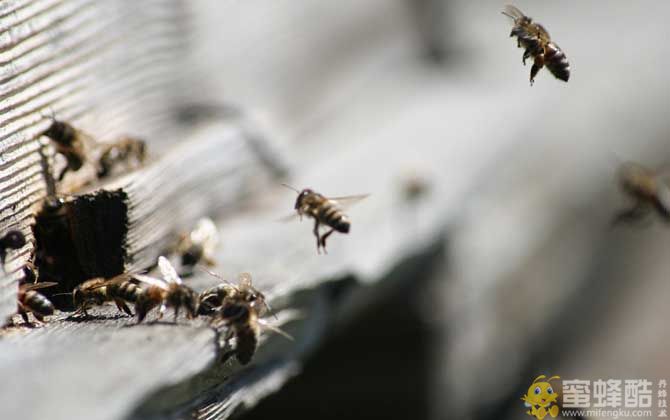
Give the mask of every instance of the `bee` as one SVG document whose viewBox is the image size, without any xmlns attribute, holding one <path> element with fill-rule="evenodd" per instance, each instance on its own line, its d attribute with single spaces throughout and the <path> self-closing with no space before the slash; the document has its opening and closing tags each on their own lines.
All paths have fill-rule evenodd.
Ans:
<svg viewBox="0 0 670 420">
<path fill-rule="evenodd" d="M 0 261 L 4 265 L 8 249 L 14 249 L 14 250 L 22 248 L 26 243 L 26 238 L 20 231 L 16 230 L 9 230 L 4 236 L 0 237 Z"/>
<path fill-rule="evenodd" d="M 417 201 L 428 193 L 431 188 L 430 184 L 427 178 L 416 172 L 409 172 L 401 178 L 401 191 L 405 200 L 412 202 Z"/>
<path fill-rule="evenodd" d="M 123 137 L 105 146 L 98 161 L 97 175 L 99 179 L 108 177 L 119 164 L 123 164 L 129 169 L 134 169 L 140 166 L 144 163 L 146 156 L 146 143 L 142 140 L 129 137 Z"/>
<path fill-rule="evenodd" d="M 269 329 L 281 335 L 290 340 L 294 338 L 282 330 L 267 323 L 259 318 L 257 307 L 241 298 L 229 299 L 218 311 L 213 324 L 216 327 L 224 326 L 228 327 L 224 340 L 224 346 L 227 345 L 231 338 L 236 337 L 234 353 L 240 364 L 245 365 L 250 362 L 257 349 L 261 330 L 262 328 Z"/>
<path fill-rule="evenodd" d="M 38 278 L 38 274 L 35 265 L 31 262 L 27 262 L 22 269 L 23 273 L 23 277 L 22 281 L 24 284 L 31 283 L 37 283 Z"/>
<path fill-rule="evenodd" d="M 614 223 L 637 221 L 643 219 L 652 211 L 656 212 L 663 220 L 670 221 L 670 187 L 660 177 L 658 172 L 642 166 L 638 164 L 629 162 L 622 165 L 619 171 L 619 184 L 623 192 L 634 200 L 633 206 L 620 212 L 615 216 Z"/>
<path fill-rule="evenodd" d="M 69 171 L 75 172 L 82 168 L 82 167 L 87 160 L 87 156 L 93 148 L 95 143 L 91 137 L 76 129 L 69 123 L 52 118 L 52 124 L 42 134 L 51 140 L 57 152 L 66 158 L 67 165 L 61 172 L 58 177 L 58 182 L 62 181 L 65 175 Z"/>
<path fill-rule="evenodd" d="M 54 307 L 50 300 L 36 290 L 56 285 L 58 283 L 52 282 L 40 282 L 42 283 L 22 284 L 19 288 L 17 298 L 18 306 L 17 311 L 21 316 L 25 323 L 29 323 L 28 313 L 32 313 L 35 318 L 40 322 L 44 322 L 44 317 L 54 314 Z"/>
<path fill-rule="evenodd" d="M 567 82 L 570 75 L 570 67 L 565 54 L 551 39 L 547 30 L 540 24 L 532 21 L 530 17 L 526 16 L 517 8 L 511 5 L 507 5 L 502 13 L 514 20 L 514 26 L 509 37 L 516 36 L 518 46 L 525 49 L 522 61 L 525 66 L 526 59 L 532 57 L 534 61 L 530 74 L 530 84 L 533 85 L 535 77 L 541 68 L 545 66 L 557 79 Z"/>
<path fill-rule="evenodd" d="M 326 254 L 326 240 L 333 232 L 337 231 L 341 233 L 349 233 L 351 225 L 349 218 L 343 212 L 341 205 L 345 203 L 351 203 L 366 198 L 368 194 L 343 197 L 326 197 L 310 189 L 306 188 L 301 191 L 283 183 L 282 185 L 298 193 L 294 208 L 301 221 L 303 215 L 313 218 L 315 222 L 313 232 L 316 238 L 317 244 L 317 251 L 320 255 L 321 248 Z M 322 235 L 318 232 L 321 225 L 326 226 L 331 229 Z"/>
<path fill-rule="evenodd" d="M 160 279 L 143 275 L 135 275 L 135 278 L 147 284 L 147 288 L 143 288 L 136 301 L 135 306 L 138 323 L 142 322 L 149 311 L 160 305 L 159 315 L 160 320 L 163 316 L 168 306 L 174 308 L 175 321 L 176 321 L 181 307 L 186 307 L 188 318 L 193 318 L 197 315 L 198 295 L 189 287 L 183 284 L 182 280 L 178 275 L 175 269 L 165 257 L 160 256 L 158 260 L 158 265 L 162 275 L 163 279 Z"/>
<path fill-rule="evenodd" d="M 235 285 L 223 279 L 217 274 L 207 270 L 208 273 L 224 281 L 217 285 L 204 290 L 199 296 L 198 315 L 211 315 L 228 301 L 233 300 L 238 300 L 249 303 L 258 312 L 259 316 L 263 316 L 266 312 L 271 311 L 265 299 L 265 295 L 252 286 L 252 279 L 250 273 L 241 273 L 238 277 L 238 285 Z"/>
<path fill-rule="evenodd" d="M 218 229 L 212 220 L 208 218 L 204 218 L 199 220 L 194 229 L 190 232 L 181 236 L 176 246 L 176 252 L 180 257 L 182 267 L 187 267 L 191 268 L 202 261 L 209 266 L 215 265 L 213 254 L 218 242 Z"/>
<path fill-rule="evenodd" d="M 125 273 L 109 279 L 101 278 L 94 278 L 86 281 L 76 287 L 72 294 L 74 307 L 76 308 L 76 312 L 88 316 L 87 309 L 95 305 L 101 305 L 107 302 L 114 302 L 119 310 L 131 316 L 134 315 L 126 303 L 135 303 L 141 293 L 139 286 L 132 282 L 133 275 Z"/>
</svg>

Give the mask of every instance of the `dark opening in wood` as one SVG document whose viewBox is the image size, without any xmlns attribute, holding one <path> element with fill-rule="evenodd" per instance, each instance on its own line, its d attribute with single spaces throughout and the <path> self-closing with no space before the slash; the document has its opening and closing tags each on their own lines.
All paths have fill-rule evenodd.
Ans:
<svg viewBox="0 0 670 420">
<path fill-rule="evenodd" d="M 121 190 L 103 191 L 90 194 L 62 199 L 49 198 L 42 209 L 37 215 L 34 230 L 36 245 L 35 263 L 39 271 L 39 281 L 55 281 L 59 285 L 44 291 L 58 308 L 70 309 L 72 305 L 71 297 L 61 293 L 68 293 L 85 280 L 96 277 L 110 277 L 122 273 L 127 256 L 125 246 L 128 223 L 126 199 L 127 195 Z"/>
</svg>

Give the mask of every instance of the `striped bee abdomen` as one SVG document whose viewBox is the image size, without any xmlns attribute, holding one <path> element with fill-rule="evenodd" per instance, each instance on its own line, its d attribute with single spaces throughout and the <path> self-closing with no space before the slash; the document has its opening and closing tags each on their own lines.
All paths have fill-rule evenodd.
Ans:
<svg viewBox="0 0 670 420">
<path fill-rule="evenodd" d="M 117 296 L 128 302 L 135 303 L 142 290 L 139 286 L 129 281 L 121 283 L 118 287 Z"/>
<path fill-rule="evenodd" d="M 239 328 L 236 332 L 236 343 L 235 354 L 240 364 L 245 365 L 250 362 L 256 350 L 258 342 L 257 332 L 249 326 Z"/>
<path fill-rule="evenodd" d="M 325 205 L 320 208 L 319 213 L 319 220 L 339 232 L 348 233 L 350 229 L 350 223 L 347 217 L 339 208 L 334 205 Z"/>
<path fill-rule="evenodd" d="M 46 316 L 54 314 L 54 307 L 52 303 L 44 296 L 36 291 L 31 290 L 26 292 L 24 300 L 24 304 L 35 314 L 37 318 L 41 320 L 42 316 Z"/>
<path fill-rule="evenodd" d="M 566 82 L 568 81 L 570 74 L 570 67 L 566 56 L 560 48 L 555 43 L 551 42 L 546 45 L 544 59 L 545 65 L 555 77 Z"/>
</svg>

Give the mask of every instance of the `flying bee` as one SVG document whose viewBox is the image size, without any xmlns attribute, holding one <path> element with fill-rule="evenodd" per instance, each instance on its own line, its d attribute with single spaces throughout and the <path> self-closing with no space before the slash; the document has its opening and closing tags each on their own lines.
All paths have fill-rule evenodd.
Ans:
<svg viewBox="0 0 670 420">
<path fill-rule="evenodd" d="M 215 265 L 213 257 L 214 251 L 218 242 L 218 229 L 212 220 L 208 218 L 202 218 L 197 223 L 194 229 L 190 233 L 182 234 L 176 246 L 176 252 L 180 257 L 182 267 L 188 267 L 190 269 L 201 261 L 210 266 Z"/>
<path fill-rule="evenodd" d="M 526 16 L 517 8 L 511 5 L 507 5 L 502 13 L 514 20 L 514 25 L 509 37 L 516 36 L 518 46 L 525 49 L 522 61 L 525 66 L 526 59 L 532 57 L 534 61 L 530 74 L 530 81 L 531 87 L 534 82 L 535 77 L 541 68 L 545 66 L 558 79 L 567 82 L 570 75 L 570 67 L 565 54 L 551 39 L 547 30 L 540 24 L 532 21 L 530 17 Z"/>
<path fill-rule="evenodd" d="M 4 236 L 0 237 L 0 261 L 4 265 L 8 249 L 14 249 L 14 250 L 22 248 L 26 243 L 26 238 L 20 231 L 16 230 L 9 230 Z"/>
<path fill-rule="evenodd" d="M 315 223 L 313 231 L 317 242 L 317 252 L 319 253 L 322 248 L 326 254 L 326 240 L 333 232 L 337 231 L 341 233 L 349 233 L 351 225 L 349 218 L 344 213 L 341 206 L 346 203 L 349 204 L 366 198 L 369 194 L 358 195 L 342 197 L 326 197 L 310 189 L 306 188 L 300 191 L 286 184 L 281 184 L 294 191 L 298 194 L 294 207 L 297 215 L 302 221 L 302 216 L 305 215 L 314 219 Z M 325 234 L 321 235 L 318 230 L 322 224 L 330 229 Z"/>
<path fill-rule="evenodd" d="M 136 312 L 138 319 L 138 323 L 142 323 L 148 312 L 157 306 L 160 306 L 159 313 L 159 319 L 161 319 L 168 306 L 174 308 L 175 321 L 176 321 L 181 307 L 186 307 L 188 318 L 192 318 L 197 315 L 198 295 L 189 287 L 183 284 L 182 280 L 178 275 L 175 269 L 165 257 L 160 256 L 158 260 L 158 265 L 162 275 L 163 279 L 160 279 L 143 275 L 135 275 L 136 278 L 147 285 L 138 296 L 135 305 Z"/>
<path fill-rule="evenodd" d="M 95 146 L 95 141 L 84 133 L 76 129 L 70 124 L 66 122 L 58 120 L 52 117 L 52 124 L 42 134 L 51 140 L 57 152 L 65 157 L 67 164 L 58 177 L 58 181 L 61 181 L 69 170 L 75 172 L 82 168 L 87 159 L 88 155 Z"/>
<path fill-rule="evenodd" d="M 50 300 L 36 290 L 56 285 L 58 283 L 52 282 L 40 282 L 42 283 L 22 284 L 19 288 L 17 298 L 18 306 L 17 311 L 21 316 L 25 323 L 29 323 L 28 313 L 32 313 L 35 318 L 40 322 L 44 322 L 44 317 L 54 314 L 54 307 Z"/>
<path fill-rule="evenodd" d="M 243 365 L 249 364 L 257 348 L 259 340 L 261 329 L 269 329 L 281 335 L 290 340 L 294 340 L 292 336 L 280 329 L 271 325 L 260 319 L 257 307 L 246 301 L 241 298 L 227 300 L 217 313 L 213 325 L 216 327 L 224 326 L 228 327 L 224 340 L 224 345 L 227 345 L 230 339 L 235 336 L 236 340 L 234 352 L 238 361 Z"/>
<path fill-rule="evenodd" d="M 225 280 L 217 274 L 207 270 L 206 271 L 210 274 L 224 281 L 218 285 L 205 289 L 199 296 L 198 315 L 211 315 L 219 308 L 225 305 L 227 301 L 236 300 L 248 303 L 255 309 L 259 316 L 263 316 L 267 312 L 271 312 L 263 294 L 253 287 L 250 273 L 241 273 L 238 277 L 238 284 L 235 285 Z"/>
<path fill-rule="evenodd" d="M 88 316 L 87 310 L 92 306 L 101 305 L 107 302 L 114 302 L 119 310 L 131 316 L 134 315 L 126 303 L 136 303 L 141 290 L 136 284 L 132 282 L 133 274 L 124 273 L 109 279 L 101 278 L 94 278 L 86 281 L 76 287 L 72 294 L 74 307 L 76 308 L 76 312 Z"/>
<path fill-rule="evenodd" d="M 614 223 L 637 221 L 643 219 L 652 211 L 656 212 L 663 220 L 670 221 L 670 186 L 662 180 L 658 172 L 642 166 L 638 164 L 629 162 L 622 165 L 619 171 L 619 181 L 620 187 L 625 194 L 632 198 L 634 202 L 633 206 L 620 212 L 615 216 Z"/>
<path fill-rule="evenodd" d="M 146 158 L 146 143 L 142 140 L 129 137 L 122 137 L 116 141 L 104 146 L 102 153 L 98 161 L 98 167 L 97 174 L 98 178 L 104 178 L 109 176 L 115 168 L 122 164 L 129 169 L 134 169 L 141 166 L 144 162 Z"/>
</svg>

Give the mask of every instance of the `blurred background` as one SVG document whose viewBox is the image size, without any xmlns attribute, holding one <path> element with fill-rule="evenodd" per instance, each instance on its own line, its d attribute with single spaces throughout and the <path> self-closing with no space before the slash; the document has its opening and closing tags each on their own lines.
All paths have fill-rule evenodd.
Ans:
<svg viewBox="0 0 670 420">
<path fill-rule="evenodd" d="M 192 88 L 202 97 L 218 95 L 268 115 L 289 141 L 304 143 L 304 154 L 360 151 L 354 144 L 367 136 L 387 136 L 387 147 L 376 151 L 390 177 L 415 170 L 447 202 L 445 249 L 407 286 L 347 325 L 305 365 L 304 373 L 246 417 L 277 416 L 329 418 L 520 418 L 525 415 L 520 398 L 534 378 L 541 374 L 583 379 L 646 378 L 654 382 L 670 375 L 666 357 L 670 260 L 666 257 L 670 243 L 669 227 L 657 221 L 645 226 L 611 228 L 612 216 L 629 203 L 616 187 L 615 171 L 622 160 L 634 160 L 654 168 L 667 162 L 669 149 L 667 16 L 670 6 L 664 1 L 519 1 L 514 4 L 546 27 L 568 56 L 573 75 L 567 85 L 542 70 L 531 88 L 528 82 L 530 67 L 521 65 L 522 50 L 508 37 L 512 22 L 501 14 L 503 1 L 409 1 L 277 2 L 229 2 L 197 17 L 196 31 L 216 31 L 219 36 L 193 50 L 194 62 L 220 69 L 220 78 Z"/>
<path fill-rule="evenodd" d="M 571 63 L 570 82 L 557 81 L 545 68 L 529 86 L 530 64 L 522 66 L 522 51 L 509 35 L 513 23 L 502 14 L 503 1 L 431 0 L 304 1 L 216 0 L 179 1 L 169 0 L 99 2 L 42 0 L 30 20 L 52 12 L 55 30 L 44 31 L 45 63 L 33 64 L 29 45 L 12 46 L 14 31 L 5 31 L 7 75 L 24 69 L 45 102 L 38 104 L 19 76 L 3 82 L 3 151 L 39 136 L 40 111 L 50 106 L 102 140 L 127 132 L 146 137 L 157 156 L 182 139 L 176 115 L 189 108 L 240 110 L 284 146 L 294 169 L 290 183 L 340 195 L 371 192 L 370 204 L 358 211 L 355 234 L 332 241 L 331 262 L 348 246 L 355 251 L 357 274 L 385 273 L 394 280 L 360 287 L 378 298 L 341 308 L 329 338 L 306 360 L 302 373 L 243 417 L 339 418 L 496 419 L 527 418 L 521 397 L 538 374 L 577 379 L 668 379 L 670 371 L 666 358 L 670 344 L 665 322 L 669 317 L 670 229 L 658 219 L 646 225 L 612 227 L 612 216 L 630 204 L 617 187 L 615 173 L 622 160 L 634 160 L 653 169 L 669 162 L 670 154 L 668 14 L 670 2 L 659 0 L 608 0 L 519 1 L 514 4 L 548 29 Z M 43 192 L 36 187 L 27 205 L 2 202 L 4 228 L 18 219 L 26 230 Z M 19 28 L 34 3 L 16 1 L 17 17 L 0 15 Z M 4 313 L 15 309 L 15 281 L 2 292 Z M 426 188 L 422 196 L 406 198 L 406 187 L 415 179 Z M 301 225 L 305 249 L 315 265 L 309 226 Z M 66 64 L 56 61 L 63 49 L 71 52 Z M 283 208 L 289 209 L 293 198 L 282 191 Z M 237 257 L 236 244 L 224 250 L 232 261 Z M 429 237 L 432 246 L 419 249 L 418 241 Z M 398 266 L 401 256 L 414 253 L 413 258 Z M 249 235 L 267 238 L 267 229 Z M 58 68 L 39 73 L 42 65 Z"/>
</svg>

